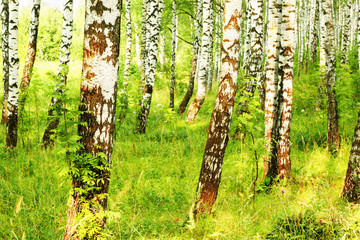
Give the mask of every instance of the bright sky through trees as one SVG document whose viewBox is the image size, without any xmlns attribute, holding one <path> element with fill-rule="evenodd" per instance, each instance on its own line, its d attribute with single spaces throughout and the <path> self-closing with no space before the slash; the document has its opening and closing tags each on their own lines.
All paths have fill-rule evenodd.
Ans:
<svg viewBox="0 0 360 240">
<path fill-rule="evenodd" d="M 42 0 L 42 4 L 52 8 L 56 8 L 61 9 L 64 3 L 64 0 Z M 32 0 L 19 0 L 20 8 L 23 7 L 30 7 L 32 3 Z M 74 0 L 74 8 L 76 9 L 80 4 L 84 4 L 84 0 Z"/>
</svg>

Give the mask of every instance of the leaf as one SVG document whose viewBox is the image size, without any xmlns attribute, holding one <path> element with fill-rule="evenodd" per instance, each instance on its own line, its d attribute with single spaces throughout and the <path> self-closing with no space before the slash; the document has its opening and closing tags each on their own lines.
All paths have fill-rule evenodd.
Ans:
<svg viewBox="0 0 360 240">
<path fill-rule="evenodd" d="M 20 196 L 19 200 L 17 201 L 15 210 L 16 214 L 20 212 L 21 210 L 21 205 L 23 200 L 23 196 Z"/>
</svg>

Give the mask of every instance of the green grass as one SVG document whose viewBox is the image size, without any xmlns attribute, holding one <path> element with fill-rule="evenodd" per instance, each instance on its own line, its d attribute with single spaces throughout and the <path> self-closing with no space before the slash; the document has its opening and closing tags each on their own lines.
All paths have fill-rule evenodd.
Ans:
<svg viewBox="0 0 360 240">
<path fill-rule="evenodd" d="M 255 161 L 249 134 L 243 142 L 232 136 L 225 155 L 222 177 L 215 214 L 200 220 L 194 228 L 188 221 L 189 211 L 194 200 L 197 182 L 205 146 L 210 116 L 217 88 L 208 96 L 194 125 L 186 123 L 183 117 L 168 111 L 168 91 L 166 87 L 167 72 L 163 72 L 155 85 L 154 96 L 145 135 L 134 135 L 137 84 L 130 84 L 130 108 L 123 123 L 117 122 L 113 153 L 106 233 L 109 239 L 312 239 L 355 239 L 360 237 L 360 206 L 346 203 L 340 198 L 349 156 L 351 135 L 344 135 L 340 152 L 335 157 L 326 152 L 326 123 L 324 111 L 310 113 L 311 107 L 297 104 L 309 96 L 299 94 L 301 88 L 296 84 L 294 95 L 299 97 L 295 100 L 292 127 L 292 144 L 291 155 L 293 180 L 287 185 L 280 183 L 267 191 L 259 186 L 262 174 L 262 160 L 259 156 L 259 180 L 254 203 L 252 184 L 255 177 Z M 36 66 L 23 119 L 20 123 L 19 146 L 14 150 L 0 151 L 0 239 L 61 239 L 65 227 L 67 203 L 71 186 L 70 176 L 63 176 L 62 171 L 66 166 L 65 156 L 60 138 L 53 150 L 42 150 L 41 138 L 45 128 L 47 109 L 55 82 L 45 72 L 56 73 L 57 63 L 39 61 Z M 69 82 L 69 96 L 78 96 L 81 64 L 80 60 L 71 64 Z M 263 133 L 263 122 L 262 112 L 258 112 L 256 118 L 248 120 L 257 139 L 262 139 Z M 5 126 L 0 126 L 0 150 L 5 148 Z M 356 112 L 348 125 L 342 125 L 350 134 L 353 130 Z M 78 100 L 74 97 L 68 104 L 69 108 L 76 109 Z M 131 81 L 138 82 L 139 74 L 135 67 Z M 177 107 L 183 95 L 178 94 L 176 101 Z M 76 134 L 76 125 L 69 129 L 72 134 Z M 237 123 L 238 119 L 231 124 L 233 129 Z M 256 149 L 261 155 L 264 150 Z"/>
</svg>

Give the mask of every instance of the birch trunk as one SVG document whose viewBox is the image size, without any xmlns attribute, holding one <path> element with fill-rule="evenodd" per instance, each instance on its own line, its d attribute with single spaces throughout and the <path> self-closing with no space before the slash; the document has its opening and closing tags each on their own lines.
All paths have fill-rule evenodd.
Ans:
<svg viewBox="0 0 360 240">
<path fill-rule="evenodd" d="M 351 15 L 350 17 L 351 9 L 351 2 L 352 1 L 348 0 L 345 2 L 344 11 L 344 24 L 342 36 L 342 45 L 341 52 L 342 50 L 341 60 L 341 64 L 348 64 L 348 51 L 350 38 L 351 22 Z"/>
<path fill-rule="evenodd" d="M 322 0 L 320 2 L 321 9 L 320 14 L 320 63 L 319 65 L 320 69 L 320 73 L 321 75 L 325 75 L 326 61 L 325 45 L 326 41 L 326 30 L 325 21 L 324 6 L 324 1 Z"/>
<path fill-rule="evenodd" d="M 139 35 L 140 35 L 139 29 L 136 23 L 134 23 L 135 29 L 135 36 L 136 52 L 136 62 L 139 68 L 140 67 L 141 69 L 141 52 L 140 39 Z"/>
<path fill-rule="evenodd" d="M 15 148 L 17 144 L 18 118 L 18 102 L 19 90 L 18 86 L 19 80 L 19 67 L 18 44 L 18 28 L 19 14 L 18 10 L 19 8 L 19 4 L 18 0 L 10 0 L 9 5 L 9 83 L 8 108 L 8 118 L 6 124 L 7 124 L 6 147 L 9 148 Z"/>
<path fill-rule="evenodd" d="M 146 49 L 148 33 L 147 25 L 148 3 L 150 1 L 146 0 L 143 0 L 142 3 L 142 19 L 141 38 L 141 79 L 140 86 L 141 84 L 140 90 L 143 90 L 143 86 L 145 83 L 146 62 L 147 52 L 147 47 Z"/>
<path fill-rule="evenodd" d="M 249 13 L 250 19 L 247 20 L 251 23 L 249 26 L 249 33 L 250 43 L 247 52 L 248 60 L 246 65 L 245 74 L 245 78 L 250 78 L 245 87 L 246 95 L 249 98 L 253 97 L 256 87 L 261 85 L 260 80 L 262 72 L 263 45 L 263 0 L 251 0 L 248 2 L 250 11 Z M 248 112 L 247 100 L 243 102 L 239 102 L 239 112 Z"/>
<path fill-rule="evenodd" d="M 165 64 L 165 43 L 166 45 L 165 40 L 165 33 L 160 33 L 159 50 L 159 61 L 161 69 L 163 69 L 163 67 Z"/>
<path fill-rule="evenodd" d="M 171 64 L 171 75 L 170 94 L 170 106 L 169 106 L 173 111 L 174 107 L 174 101 L 175 81 L 175 70 L 177 42 L 177 24 L 176 5 L 176 0 L 173 0 L 172 5 L 172 45 Z"/>
<path fill-rule="evenodd" d="M 43 144 L 45 148 L 49 146 L 54 144 L 55 131 L 58 127 L 59 123 L 59 116 L 54 116 L 56 112 L 62 108 L 63 104 L 60 96 L 64 93 L 64 86 L 66 85 L 67 79 L 68 69 L 70 60 L 70 56 L 72 40 L 73 16 L 73 0 L 67 0 L 65 3 L 63 13 L 62 40 L 61 38 L 60 54 L 58 72 L 58 81 L 55 88 L 55 93 L 59 96 L 51 98 L 50 108 L 48 112 L 47 127 L 44 133 L 43 138 Z"/>
<path fill-rule="evenodd" d="M 270 155 L 269 166 L 269 170 L 267 174 L 271 181 L 278 175 L 282 178 L 289 178 L 290 176 L 291 165 L 290 156 L 290 128 L 292 108 L 293 78 L 293 72 L 295 45 L 294 37 L 295 33 L 296 17 L 296 0 L 283 0 L 282 4 L 281 37 L 279 60 L 279 76 L 276 85 L 276 91 L 272 132 L 271 149 L 272 154 Z"/>
<path fill-rule="evenodd" d="M 279 54 L 278 43 L 279 39 L 278 38 L 280 33 L 278 32 L 279 24 L 279 8 L 276 6 L 281 4 L 281 0 L 269 0 L 269 5 L 267 33 L 267 43 L 266 66 L 266 83 L 265 106 L 265 130 L 266 148 L 269 153 L 270 151 L 270 145 L 272 138 L 273 117 L 274 111 L 275 84 L 276 79 L 278 78 L 277 65 L 277 61 Z M 264 165 L 263 178 L 264 179 L 268 171 L 269 165 L 269 158 L 265 157 L 264 161 Z"/>
<path fill-rule="evenodd" d="M 131 59 L 132 37 L 132 30 L 131 9 L 131 4 L 130 0 L 125 0 L 125 6 L 126 28 L 126 50 L 125 57 L 124 70 L 123 85 L 121 91 L 121 100 L 120 98 L 121 110 L 119 116 L 119 120 L 122 121 L 125 119 L 127 110 L 128 110 L 128 84 L 130 72 Z"/>
<path fill-rule="evenodd" d="M 209 35 L 209 39 L 208 56 L 208 60 L 207 67 L 208 65 L 207 74 L 207 78 L 206 82 L 207 86 L 206 87 L 207 91 L 211 91 L 212 87 L 212 83 L 213 67 L 213 50 L 214 46 L 213 42 L 214 28 L 214 17 L 213 4 L 213 0 L 211 0 L 210 7 L 210 15 L 209 28 L 210 26 Z"/>
<path fill-rule="evenodd" d="M 207 66 L 210 42 L 210 37 L 209 39 L 210 31 L 210 25 L 211 17 L 210 17 L 212 2 L 211 0 L 203 0 L 203 31 L 201 47 L 201 52 L 199 62 L 198 90 L 194 100 L 189 107 L 186 118 L 186 122 L 193 122 L 195 119 L 205 99 L 206 86 L 207 74 Z"/>
<path fill-rule="evenodd" d="M 9 59 L 9 0 L 2 0 L 1 6 L 1 10 L 2 32 L 2 51 L 3 83 L 3 97 L 2 118 L 1 123 L 6 124 L 8 116 L 8 110 L 7 106 L 9 91 L 9 64 L 10 66 Z"/>
<path fill-rule="evenodd" d="M 357 20 L 358 24 L 357 35 L 358 53 L 358 58 L 359 70 L 360 68 L 360 1 L 358 1 L 358 7 L 357 16 L 358 22 Z"/>
<path fill-rule="evenodd" d="M 161 24 L 161 20 L 163 8 L 163 0 L 148 0 L 149 10 L 147 16 L 147 26 L 149 34 L 147 38 L 147 53 L 145 65 L 145 85 L 140 110 L 138 117 L 137 133 L 145 133 L 147 119 L 150 109 L 155 78 L 156 67 L 158 50 L 160 29 Z"/>
<path fill-rule="evenodd" d="M 212 208 L 216 201 L 218 190 L 220 184 L 222 168 L 225 151 L 229 138 L 229 130 L 236 92 L 237 73 L 239 64 L 239 52 L 241 11 L 242 1 L 236 0 L 227 0 L 225 2 L 224 19 L 223 17 L 224 25 L 222 48 L 222 63 L 220 73 L 220 82 L 213 112 L 211 118 L 206 146 L 197 189 L 197 202 L 195 203 L 194 212 L 195 217 L 204 212 L 211 212 Z"/>
<path fill-rule="evenodd" d="M 310 62 L 311 64 L 315 63 L 317 56 L 317 55 L 318 36 L 319 15 L 319 0 L 312 0 L 312 7 L 311 12 L 312 10 L 311 19 L 314 19 L 314 21 L 310 21 L 311 26 L 310 29 L 311 29 L 310 34 Z"/>
<path fill-rule="evenodd" d="M 214 66 L 213 77 L 212 82 L 218 82 L 219 72 L 220 68 L 221 54 L 221 50 L 220 45 L 221 47 L 222 26 L 222 23 L 221 18 L 223 14 L 222 12 L 222 8 L 223 4 L 222 1 L 220 2 L 221 6 L 217 5 L 216 7 L 215 18 L 215 57 Z"/>
<path fill-rule="evenodd" d="M 21 111 L 23 107 L 27 97 L 27 89 L 30 85 L 31 77 L 32 72 L 35 61 L 37 46 L 37 39 L 39 22 L 40 10 L 41 1 L 39 0 L 33 0 L 33 3 L 30 24 L 30 34 L 28 47 L 27 54 L 25 62 L 24 70 L 23 71 L 23 75 L 20 87 L 20 96 L 19 101 L 20 109 Z"/>
<path fill-rule="evenodd" d="M 186 93 L 179 107 L 178 111 L 179 115 L 184 113 L 189 102 L 193 94 L 194 86 L 194 81 L 196 76 L 196 72 L 198 65 L 198 56 L 200 45 L 201 26 L 202 8 L 202 0 L 198 0 L 196 13 L 195 26 L 195 33 L 192 50 L 193 53 L 191 70 L 190 75 L 188 88 Z"/>
<path fill-rule="evenodd" d="M 336 79 L 336 62 L 335 49 L 334 28 L 333 21 L 332 4 L 332 0 L 322 0 L 324 5 L 323 4 L 323 9 L 325 17 L 325 22 L 327 35 L 325 48 L 326 52 L 326 79 L 327 101 L 328 108 L 327 111 L 327 117 L 328 139 L 328 150 L 333 153 L 338 151 L 339 147 L 339 137 L 338 122 L 337 105 L 335 89 Z"/>
<path fill-rule="evenodd" d="M 351 202 L 359 202 L 360 198 L 359 192 L 360 184 L 360 151 L 359 153 L 360 145 L 360 114 L 359 112 L 358 121 L 355 130 L 349 160 L 348 164 L 348 168 L 346 174 L 345 182 L 344 187 L 342 192 L 342 196 L 347 200 Z"/>
<path fill-rule="evenodd" d="M 81 91 L 81 97 L 79 109 L 82 112 L 79 117 L 79 121 L 87 124 L 79 124 L 78 131 L 82 148 L 78 153 L 79 157 L 83 158 L 78 166 L 76 162 L 74 167 L 78 167 L 80 173 L 84 171 L 92 171 L 95 176 L 89 187 L 89 183 L 81 177 L 73 175 L 73 189 L 70 205 L 67 214 L 67 219 L 64 240 L 71 239 L 95 239 L 101 234 L 97 228 L 104 228 L 106 219 L 101 212 L 105 211 L 107 207 L 107 196 L 109 185 L 111 159 L 113 144 L 113 136 L 115 121 L 116 99 L 117 81 L 119 64 L 118 63 L 120 34 L 120 23 L 121 1 L 116 0 L 96 1 L 86 1 L 86 13 L 84 31 L 84 48 L 82 76 L 83 80 L 80 87 Z M 85 163 L 90 156 L 98 159 L 98 165 L 94 167 L 91 163 Z M 89 218 L 84 214 L 93 214 L 89 224 L 85 221 Z M 88 228 L 87 224 L 96 225 L 93 230 Z M 80 237 L 79 233 L 86 234 Z M 76 190 L 81 188 L 83 191 Z M 94 190 L 89 189 L 91 186 Z M 80 225 L 78 221 L 82 221 Z"/>
</svg>

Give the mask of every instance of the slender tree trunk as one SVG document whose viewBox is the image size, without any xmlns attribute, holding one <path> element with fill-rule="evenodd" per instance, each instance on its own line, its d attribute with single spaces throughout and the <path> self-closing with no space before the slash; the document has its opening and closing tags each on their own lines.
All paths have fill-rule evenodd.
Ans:
<svg viewBox="0 0 360 240">
<path fill-rule="evenodd" d="M 85 179 L 81 176 L 73 175 L 73 189 L 70 205 L 68 211 L 64 240 L 73 239 L 95 239 L 101 234 L 97 228 L 104 228 L 105 224 L 105 217 L 100 213 L 106 210 L 107 206 L 107 196 L 109 185 L 111 159 L 113 144 L 113 136 L 115 120 L 117 81 L 119 64 L 118 63 L 119 49 L 121 1 L 117 0 L 96 1 L 86 1 L 86 13 L 84 31 L 84 54 L 82 74 L 83 80 L 80 87 L 81 91 L 80 112 L 79 121 L 87 124 L 79 124 L 78 129 L 82 148 L 78 153 L 81 163 L 73 162 L 74 166 L 82 173 L 91 170 L 93 178 L 90 184 L 88 183 L 89 179 Z M 95 167 L 93 161 L 87 164 L 87 159 L 97 158 Z M 79 236 L 81 232 L 86 236 Z M 90 213 L 93 217 L 88 217 Z M 90 228 L 87 224 L 91 224 Z"/>
<path fill-rule="evenodd" d="M 351 25 L 351 19 L 350 15 L 351 11 L 351 2 L 350 0 L 346 0 L 344 8 L 344 25 L 342 37 L 342 47 L 341 52 L 342 50 L 341 60 L 341 64 L 348 64 L 348 52 L 350 35 Z"/>
<path fill-rule="evenodd" d="M 213 41 L 214 37 L 213 38 L 214 32 L 214 17 L 213 4 L 213 0 L 211 0 L 210 7 L 210 14 L 209 29 L 210 27 L 209 34 L 209 39 L 208 56 L 207 65 L 208 67 L 206 85 L 206 89 L 208 92 L 211 91 L 212 87 L 212 83 L 213 67 L 213 53 L 214 45 Z"/>
<path fill-rule="evenodd" d="M 222 1 L 220 2 L 221 6 L 217 5 L 216 7 L 215 18 L 215 57 L 214 67 L 213 76 L 212 82 L 218 82 L 219 72 L 220 68 L 221 54 L 221 50 L 220 45 L 221 47 L 222 26 L 222 22 L 221 20 L 223 13 L 222 8 L 223 4 Z"/>
<path fill-rule="evenodd" d="M 18 0 L 10 0 L 9 9 L 9 60 L 9 87 L 8 104 L 8 118 L 6 124 L 7 124 L 6 147 L 9 148 L 15 148 L 17 144 L 18 118 L 18 102 L 19 90 L 18 86 L 19 68 L 18 45 L 18 20 L 19 22 L 18 14 L 19 4 Z"/>
<path fill-rule="evenodd" d="M 139 35 L 140 35 L 139 29 L 136 23 L 134 21 L 135 31 L 135 39 L 136 49 L 135 47 L 136 51 L 136 62 L 139 68 L 140 67 L 141 69 L 141 52 L 140 39 Z"/>
<path fill-rule="evenodd" d="M 324 6 L 324 1 L 322 0 L 320 2 L 321 9 L 320 14 L 320 65 L 319 63 L 320 69 L 320 73 L 321 75 L 325 75 L 326 59 L 325 45 L 326 41 L 326 33 L 325 18 L 324 9 L 323 4 Z"/>
<path fill-rule="evenodd" d="M 123 85 L 121 91 L 121 109 L 119 117 L 120 121 L 121 120 L 125 119 L 127 110 L 128 110 L 128 84 L 130 72 L 131 59 L 132 37 L 132 30 L 131 9 L 131 4 L 130 0 L 125 0 L 125 4 L 126 26 L 126 54 L 125 59 L 124 70 Z"/>
<path fill-rule="evenodd" d="M 141 86 L 140 90 L 143 91 L 143 86 L 145 83 L 146 62 L 147 54 L 147 47 L 146 49 L 148 33 L 147 24 L 148 4 L 149 1 L 147 0 L 143 0 L 142 5 L 142 20 L 141 39 L 141 79 L 140 86 Z"/>
<path fill-rule="evenodd" d="M 269 153 L 270 151 L 270 145 L 272 138 L 272 133 L 274 110 L 275 86 L 275 82 L 278 77 L 277 65 L 277 61 L 279 54 L 278 44 L 279 26 L 279 11 L 280 9 L 276 7 L 281 5 L 281 0 L 269 0 L 269 6 L 267 36 L 267 43 L 266 66 L 266 83 L 265 106 L 265 132 L 266 148 Z M 269 158 L 265 157 L 264 161 L 264 165 L 263 180 L 267 174 L 269 166 Z M 273 167 L 275 168 L 277 172 L 277 168 Z"/>
<path fill-rule="evenodd" d="M 239 64 L 239 52 L 241 12 L 242 1 L 236 0 L 225 0 L 224 21 L 224 32 L 222 46 L 222 63 L 220 73 L 220 82 L 213 112 L 211 118 L 206 146 L 197 189 L 197 202 L 195 203 L 194 212 L 195 217 L 204 212 L 211 212 L 212 208 L 215 203 L 221 178 L 222 167 L 225 151 L 229 138 L 229 130 L 236 92 L 237 73 Z"/>
<path fill-rule="evenodd" d="M 155 78 L 156 67 L 157 59 L 159 38 L 163 5 L 163 0 L 148 0 L 148 4 L 149 8 L 147 22 L 149 35 L 147 39 L 147 55 L 145 65 L 146 65 L 145 70 L 146 68 L 145 76 L 146 78 L 144 90 L 142 98 L 141 107 L 138 117 L 138 124 L 136 132 L 141 133 L 145 133 L 147 119 L 150 109 Z"/>
<path fill-rule="evenodd" d="M 247 52 L 247 62 L 245 72 L 245 77 L 250 79 L 245 87 L 246 95 L 249 98 L 253 97 L 256 87 L 261 85 L 260 80 L 262 73 L 263 47 L 263 0 L 251 0 L 248 2 L 250 11 L 249 13 L 250 19 L 247 20 L 252 23 L 249 26 L 249 33 L 250 43 Z M 248 105 L 247 107 L 248 100 L 244 101 L 240 101 L 238 106 L 240 113 L 244 112 L 248 112 Z"/>
<path fill-rule="evenodd" d="M 70 55 L 72 40 L 73 16 L 73 0 L 67 0 L 64 5 L 63 16 L 62 37 L 60 49 L 60 54 L 58 72 L 58 77 L 55 89 L 55 91 L 58 96 L 51 99 L 50 108 L 48 112 L 47 126 L 44 133 L 43 138 L 43 142 L 44 148 L 54 144 L 55 131 L 58 127 L 59 123 L 59 114 L 55 114 L 62 108 L 63 104 L 60 96 L 64 93 L 64 87 L 67 81 L 68 67 L 70 60 Z"/>
<path fill-rule="evenodd" d="M 190 75 L 188 88 L 186 93 L 179 107 L 178 111 L 179 115 L 184 113 L 189 102 L 193 94 L 194 86 L 194 81 L 196 76 L 196 72 L 198 64 L 198 56 L 200 45 L 201 26 L 202 8 L 202 0 L 198 0 L 197 11 L 196 9 L 195 30 L 195 36 L 194 38 L 192 51 L 193 53 L 191 70 Z"/>
<path fill-rule="evenodd" d="M 172 5 L 172 45 L 171 64 L 171 74 L 170 93 L 170 106 L 169 106 L 173 111 L 174 107 L 174 101 L 175 81 L 175 70 L 177 42 L 177 24 L 176 5 L 176 0 L 173 0 Z"/>
<path fill-rule="evenodd" d="M 276 93 L 274 101 L 274 117 L 272 130 L 271 149 L 271 153 L 269 163 L 269 170 L 267 174 L 271 181 L 278 175 L 282 178 L 289 178 L 290 176 L 291 165 L 290 156 L 290 128 L 292 108 L 292 96 L 293 90 L 292 86 L 293 78 L 293 72 L 295 45 L 294 37 L 295 33 L 296 15 L 296 0 L 282 0 L 282 7 L 281 34 L 279 61 L 279 76 L 276 85 Z"/>
<path fill-rule="evenodd" d="M 9 64 L 10 66 L 9 59 L 9 0 L 2 0 L 1 6 L 1 10 L 2 32 L 2 48 L 3 80 L 3 97 L 2 118 L 1 123 L 6 124 L 8 116 L 8 110 L 7 106 L 9 91 Z"/>
<path fill-rule="evenodd" d="M 359 195 L 360 183 L 360 177 L 359 179 L 360 173 L 360 151 L 359 153 L 360 145 L 360 114 L 359 112 L 358 121 L 355 129 L 352 146 L 349 159 L 347 172 L 346 175 L 344 187 L 342 192 L 342 196 L 346 199 L 351 202 L 359 202 L 360 194 Z"/>
<path fill-rule="evenodd" d="M 165 64 L 165 47 L 166 43 L 165 38 L 165 34 L 164 32 L 160 32 L 159 41 L 159 59 L 160 67 L 162 70 Z"/>
<path fill-rule="evenodd" d="M 35 61 L 37 46 L 37 41 L 39 21 L 41 0 L 33 0 L 33 4 L 31 17 L 30 24 L 30 34 L 28 47 L 27 54 L 25 62 L 24 70 L 23 71 L 23 75 L 20 87 L 20 96 L 19 100 L 20 112 L 24 106 L 27 96 L 27 88 L 29 87 L 33 68 Z"/>
<path fill-rule="evenodd" d="M 205 99 L 207 73 L 208 65 L 207 67 L 210 42 L 210 24 L 211 18 L 210 16 L 211 12 L 210 8 L 212 7 L 212 0 L 203 0 L 203 31 L 201 47 L 201 51 L 199 65 L 198 90 L 194 100 L 189 107 L 186 118 L 186 122 L 193 122 L 195 119 Z"/>
<path fill-rule="evenodd" d="M 357 29 L 358 27 L 357 32 L 357 36 L 358 52 L 358 58 L 359 70 L 360 68 L 360 1 L 356 2 L 358 3 L 358 8 L 357 17 L 358 21 L 356 22 L 358 22 Z"/>
<path fill-rule="evenodd" d="M 245 33 L 244 40 L 244 47 L 243 52 L 244 50 L 243 57 L 242 68 L 247 68 L 249 55 L 251 40 L 251 31 L 250 29 L 252 24 L 251 11 L 252 13 L 251 7 L 250 0 L 246 1 L 246 12 L 244 25 L 245 27 L 244 35 Z"/>
<path fill-rule="evenodd" d="M 334 28 L 333 21 L 332 4 L 332 0 L 323 0 L 323 9 L 325 17 L 325 22 L 326 30 L 327 34 L 325 47 L 326 55 L 326 79 L 327 101 L 327 107 L 328 105 L 327 114 L 328 140 L 328 150 L 333 153 L 338 151 L 339 147 L 339 137 L 338 122 L 337 105 L 335 89 L 336 79 L 336 66 L 335 47 Z"/>
<path fill-rule="evenodd" d="M 311 64 L 315 63 L 317 56 L 318 36 L 319 15 L 319 0 L 312 0 L 312 7 L 311 12 L 312 10 L 311 19 L 314 19 L 314 21 L 310 21 L 311 26 L 310 41 L 310 62 Z"/>
</svg>

